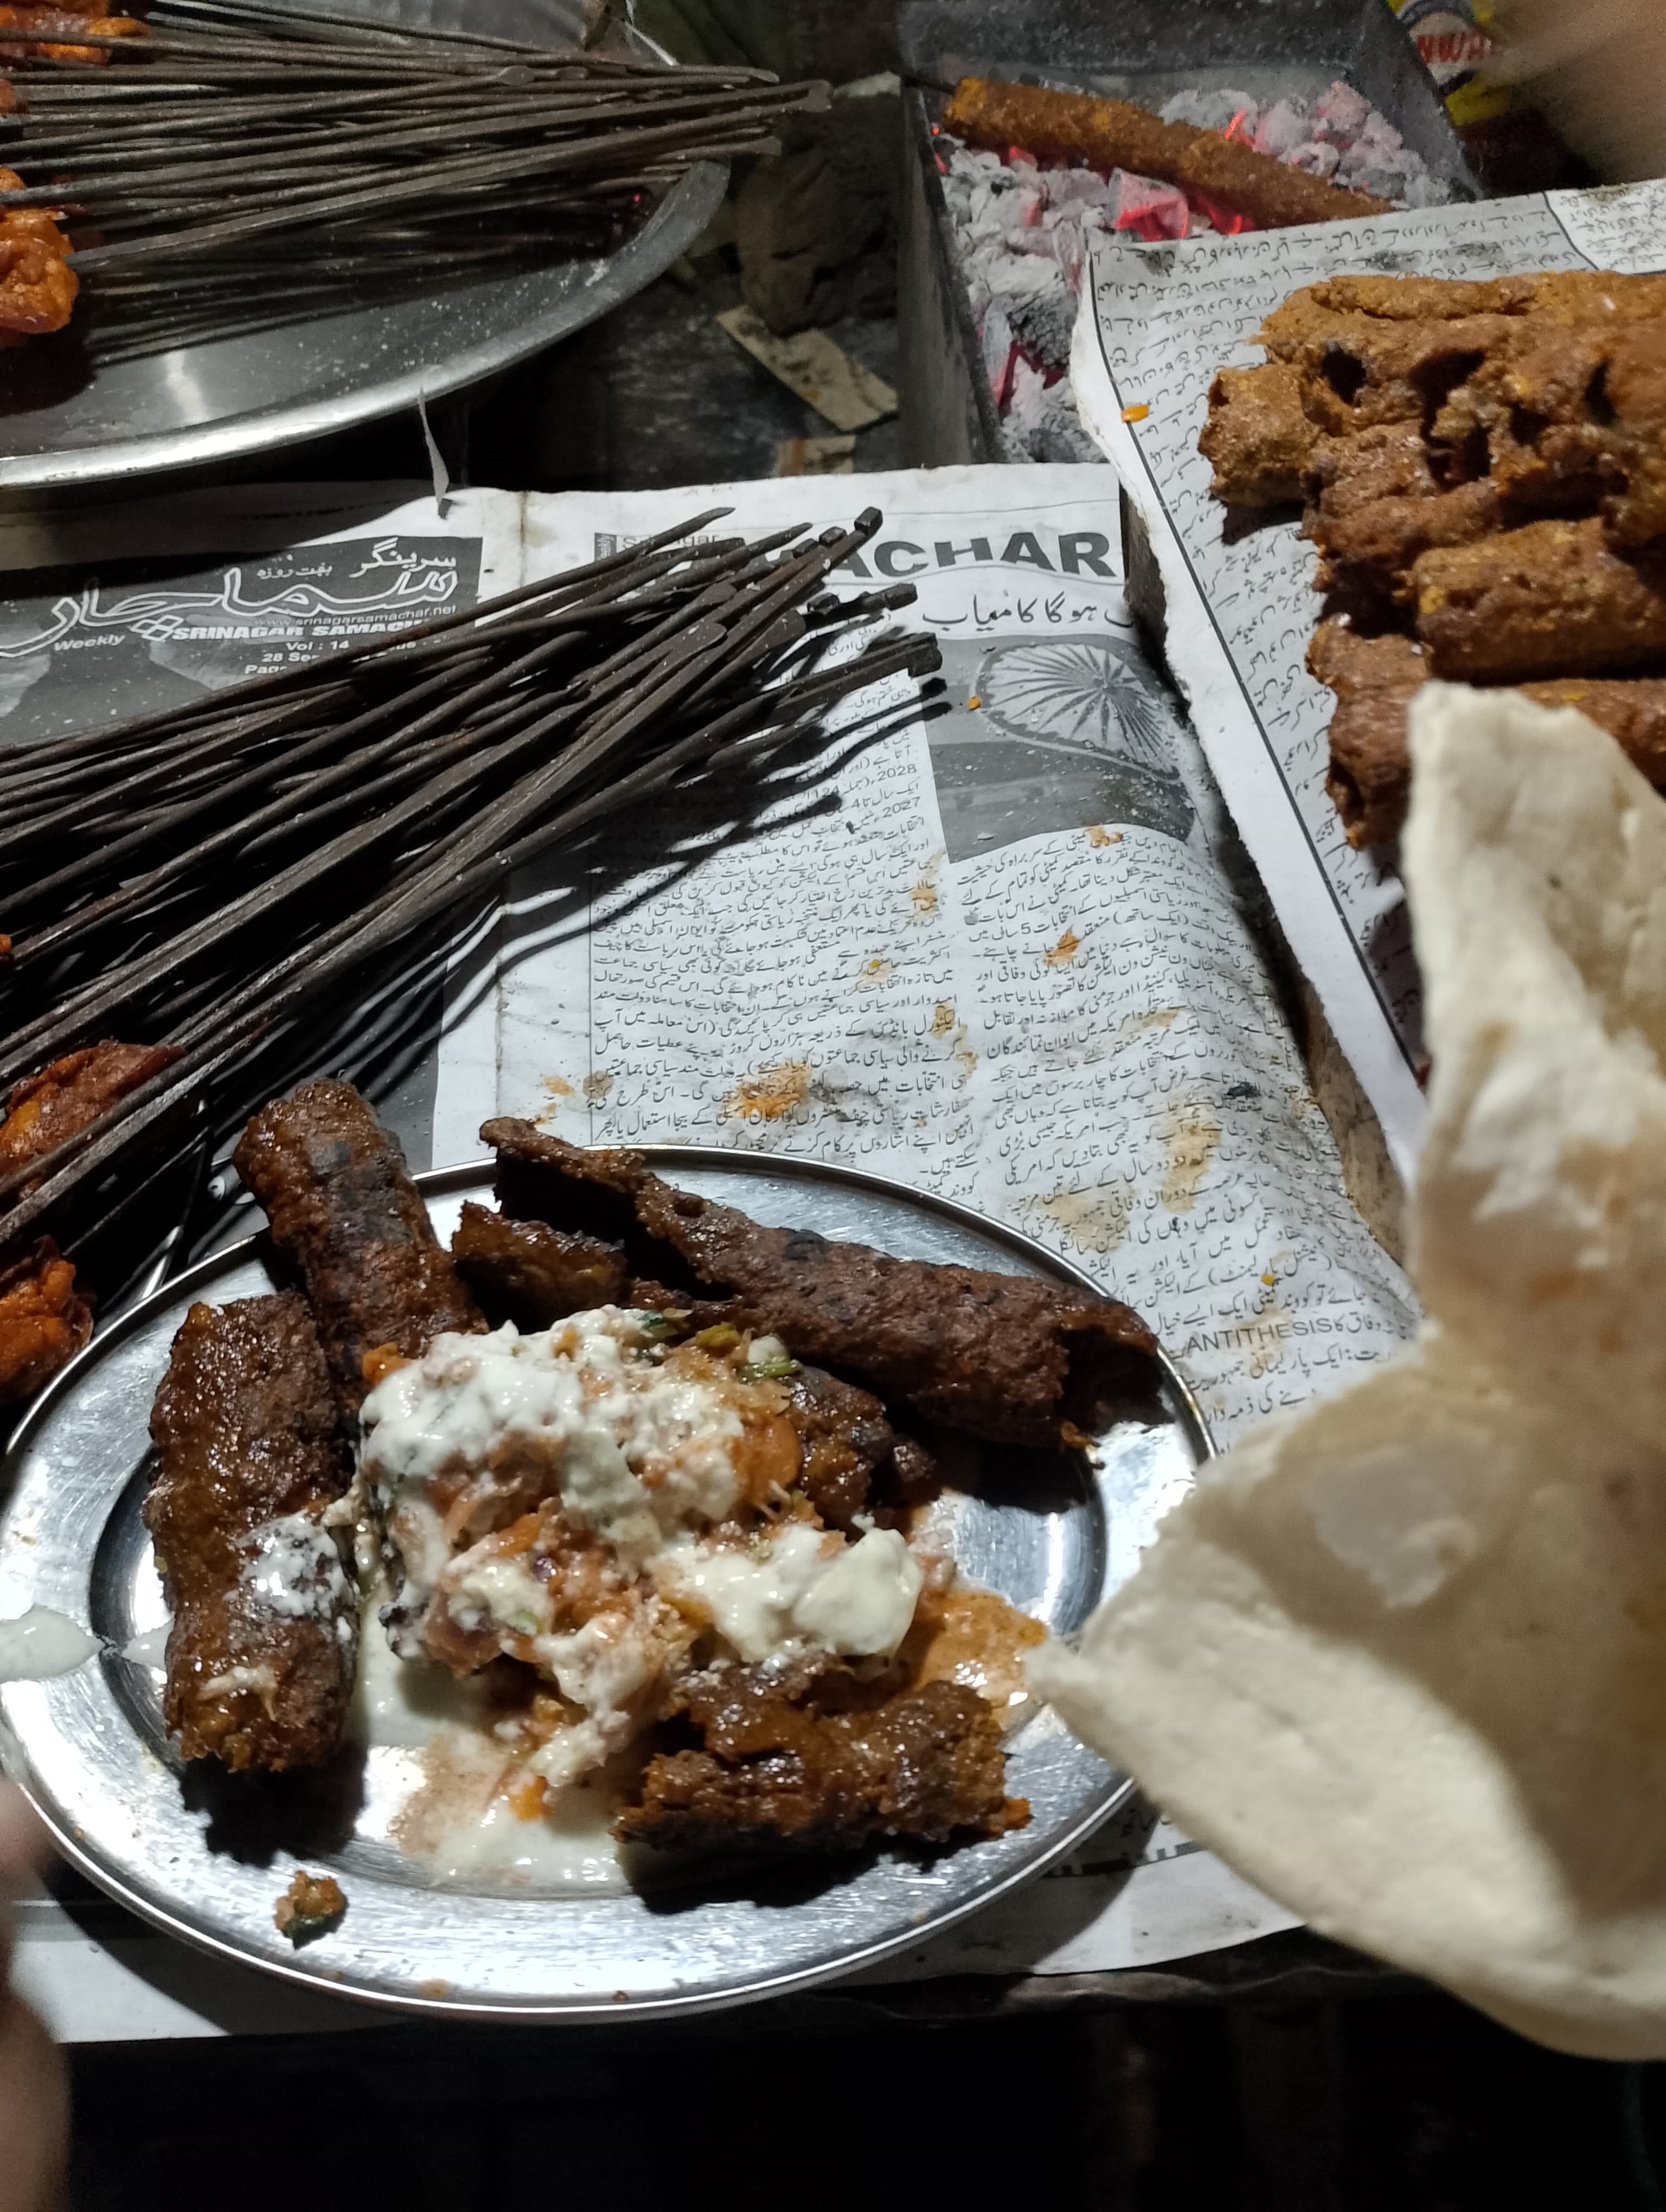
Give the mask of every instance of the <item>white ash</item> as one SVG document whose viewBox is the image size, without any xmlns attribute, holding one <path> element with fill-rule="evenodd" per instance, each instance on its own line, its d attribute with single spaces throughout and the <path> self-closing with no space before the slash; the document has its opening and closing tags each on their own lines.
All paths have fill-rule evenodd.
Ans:
<svg viewBox="0 0 1666 2212">
<path fill-rule="evenodd" d="M 947 162 L 942 180 L 956 251 L 982 340 L 985 373 L 1000 409 L 1006 459 L 1102 461 L 1104 455 L 1080 427 L 1066 372 L 1085 267 L 1094 234 L 1125 232 L 1152 240 L 1210 230 L 1207 216 L 1176 187 L 1116 170 L 1106 176 L 1085 167 L 1043 169 L 1025 157 L 1009 161 L 940 136 L 937 146 Z M 1259 150 L 1330 181 L 1410 207 L 1437 205 L 1450 196 L 1395 128 L 1353 89 L 1338 82 L 1313 100 L 1285 97 L 1266 106 L 1236 91 L 1182 93 L 1161 108 L 1162 118 L 1226 131 Z"/>
<path fill-rule="evenodd" d="M 1244 94 L 1230 91 L 1177 94 L 1158 111 L 1163 120 L 1226 131 L 1257 150 L 1335 184 L 1414 209 L 1444 204 L 1450 191 L 1432 175 L 1421 157 L 1405 143 L 1402 134 L 1356 90 L 1339 80 L 1312 100 L 1286 96 L 1265 107 Z"/>
</svg>

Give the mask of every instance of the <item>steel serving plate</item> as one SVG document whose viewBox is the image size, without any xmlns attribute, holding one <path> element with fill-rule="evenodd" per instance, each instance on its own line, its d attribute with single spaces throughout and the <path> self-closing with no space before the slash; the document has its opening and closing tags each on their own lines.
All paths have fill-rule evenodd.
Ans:
<svg viewBox="0 0 1666 2212">
<path fill-rule="evenodd" d="M 611 311 L 662 274 L 703 230 L 725 194 L 727 165 L 695 164 L 639 232 L 610 256 L 447 287 L 431 295 L 344 309 L 266 330 L 88 368 L 73 324 L 67 331 L 6 355 L 0 374 L 0 489 L 26 489 L 106 482 L 196 465 L 227 462 L 343 430 L 450 393 L 508 368 Z M 583 19 L 580 0 L 334 0 L 328 9 L 289 6 L 289 13 L 357 16 L 382 27 L 475 33 L 553 46 L 575 44 Z M 669 58 L 633 32 L 635 46 L 660 60 Z"/>
<path fill-rule="evenodd" d="M 192 1302 L 262 1295 L 272 1286 L 264 1238 L 251 1238 L 192 1267 L 111 1324 L 47 1391 L 21 1426 L 0 1475 L 0 1619 L 41 1604 L 64 1613 L 100 1640 L 100 1651 L 67 1675 L 0 1688 L 0 1732 L 14 1769 L 68 1858 L 118 1900 L 185 1941 L 299 1983 L 380 2004 L 436 2014 L 567 2021 L 693 2012 L 782 1993 L 879 1961 L 953 1924 L 1068 1856 L 1134 1786 L 1079 1744 L 1044 1708 L 1008 1738 L 1008 1788 L 1033 1808 L 1028 1827 L 946 1853 L 879 1852 L 702 1888 L 690 1881 L 596 1893 L 489 1877 L 438 1881 L 358 1808 L 375 1802 L 374 1752 L 345 1756 L 328 1778 L 224 1778 L 173 1759 L 161 1721 L 161 1669 L 121 1656 L 133 1638 L 166 1618 L 140 1510 L 147 1474 L 149 1410 L 174 1334 Z M 1116 1423 L 1088 1454 L 1034 1456 L 985 1446 L 967 1492 L 952 1493 L 955 1555 L 966 1573 L 1067 1635 L 1128 1575 L 1156 1522 L 1213 1449 L 1200 1411 L 1181 1377 L 1163 1361 L 1164 1421 Z M 805 1161 L 687 1146 L 646 1147 L 648 1161 L 682 1185 L 775 1224 L 806 1227 L 905 1256 L 1028 1273 L 1091 1290 L 1091 1280 L 1021 1235 L 890 1180 Z M 335 1873 L 350 1900 L 337 1929 L 295 1952 L 273 1927 L 274 1902 L 300 1865 Z M 489 1196 L 489 1163 L 418 1177 L 439 1231 L 448 1237 L 465 1198 Z"/>
</svg>

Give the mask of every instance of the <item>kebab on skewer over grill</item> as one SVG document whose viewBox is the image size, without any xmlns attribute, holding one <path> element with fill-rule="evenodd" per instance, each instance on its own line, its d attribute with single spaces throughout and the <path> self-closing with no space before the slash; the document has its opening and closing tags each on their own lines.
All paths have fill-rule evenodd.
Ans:
<svg viewBox="0 0 1666 2212">
<path fill-rule="evenodd" d="M 1388 213 L 1392 204 L 1295 168 L 1216 131 L 1164 118 L 1128 100 L 991 79 L 962 78 L 943 111 L 942 128 L 970 145 L 1000 152 L 1017 146 L 1043 161 L 1084 164 L 1105 173 L 1120 170 L 1177 186 L 1201 203 L 1239 216 L 1256 228 L 1273 228 Z"/>
</svg>

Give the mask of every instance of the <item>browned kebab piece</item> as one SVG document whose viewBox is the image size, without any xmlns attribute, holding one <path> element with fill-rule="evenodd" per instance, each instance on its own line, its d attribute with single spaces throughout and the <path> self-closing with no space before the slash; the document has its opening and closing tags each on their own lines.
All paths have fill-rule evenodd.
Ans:
<svg viewBox="0 0 1666 2212">
<path fill-rule="evenodd" d="M 1155 1340 L 1128 1308 L 1031 1279 L 897 1259 L 805 1231 L 774 1228 L 660 1180 L 635 1152 L 580 1150 L 522 1121 L 500 1120 L 481 1132 L 496 1151 L 502 1216 L 466 1215 L 453 1249 L 489 1312 L 514 1299 L 527 1320 L 557 1320 L 568 1300 L 603 1284 L 630 1304 L 673 1310 L 690 1329 L 746 1329 L 777 1337 L 800 1364 L 785 1390 L 804 1458 L 797 1484 L 828 1525 L 849 1528 L 854 1515 L 931 1478 L 927 1455 L 891 1427 L 885 1407 L 907 1408 L 983 1438 L 1046 1447 L 1075 1443 L 1109 1405 L 1149 1404 L 1156 1395 Z M 878 1679 L 859 1680 L 844 1663 L 806 1663 L 785 1675 L 738 1665 L 719 1667 L 682 1685 L 663 1718 L 696 1741 L 655 1753 L 615 1829 L 623 1840 L 702 1851 L 752 1849 L 852 1850 L 891 1837 L 941 1844 L 953 1837 L 995 1836 L 1029 1820 L 1028 1805 L 1006 1796 L 1000 1720 L 994 1705 L 961 1682 L 916 1677 L 902 1653 Z"/>
<path fill-rule="evenodd" d="M 497 1153 L 496 1193 L 512 1218 L 550 1220 L 619 1246 L 634 1276 L 660 1288 L 658 1302 L 680 1303 L 679 1291 L 714 1304 L 713 1317 L 779 1336 L 793 1357 L 831 1370 L 884 1399 L 981 1438 L 1045 1448 L 1073 1443 L 1093 1431 L 1101 1405 L 1151 1404 L 1156 1394 L 1155 1337 L 1129 1307 L 1036 1279 L 894 1258 L 856 1243 L 834 1243 L 808 1231 L 763 1227 L 736 1210 L 665 1183 L 635 1152 L 576 1148 L 521 1120 L 488 1122 L 481 1136 Z"/>
<path fill-rule="evenodd" d="M 304 1300 L 291 1292 L 212 1306 L 193 1304 L 179 1333 L 150 1417 L 156 1464 L 143 1512 L 173 1616 L 167 1642 L 164 1717 L 185 1759 L 216 1756 L 233 1770 L 320 1765 L 342 1741 L 354 1681 L 358 1639 L 358 1593 L 324 1515 L 347 1490 L 352 1465 L 319 1340 Z"/>
<path fill-rule="evenodd" d="M 397 1143 L 358 1092 L 346 1083 L 326 1080 L 307 1084 L 261 1109 L 250 1121 L 233 1157 L 237 1171 L 266 1212 L 272 1242 L 302 1279 L 342 1410 L 355 1416 L 373 1380 L 365 1361 L 378 1352 L 417 1358 L 441 1332 L 478 1332 L 485 1322 L 432 1226 Z"/>
<path fill-rule="evenodd" d="M 506 1217 L 471 1201 L 465 1204 L 450 1249 L 459 1272 L 493 1323 L 507 1320 L 528 1331 L 544 1328 L 574 1313 L 611 1304 L 642 1307 L 680 1306 L 689 1329 L 734 1328 L 727 1303 L 692 1298 L 684 1304 L 661 1284 L 633 1279 L 622 1247 L 593 1237 Z M 797 1436 L 802 1461 L 794 1483 L 825 1524 L 848 1532 L 857 1513 L 869 1511 L 882 1526 L 898 1521 L 904 1508 L 934 1493 L 936 1463 L 922 1443 L 894 1430 L 879 1398 L 811 1364 L 794 1361 L 793 1373 L 779 1378 L 785 1416 Z"/>
<path fill-rule="evenodd" d="M 168 1643 L 165 1716 L 186 1759 L 214 1754 L 233 1768 L 320 1765 L 340 1747 L 357 1650 L 358 1592 L 322 1516 L 347 1488 L 352 1469 L 349 1439 L 367 1387 L 366 1361 L 386 1348 L 413 1357 L 442 1330 L 477 1330 L 484 1325 L 432 1229 L 396 1143 L 356 1090 L 340 1082 L 318 1082 L 269 1105 L 250 1121 L 234 1156 L 240 1174 L 267 1211 L 273 1241 L 306 1289 L 216 1309 L 194 1305 L 179 1333 L 152 1415 L 158 1466 L 145 1510 L 175 1616 Z"/>
<path fill-rule="evenodd" d="M 1128 101 L 998 80 L 962 78 L 943 112 L 943 128 L 969 143 L 1002 151 L 1015 145 L 1042 159 L 1082 163 L 1106 172 L 1115 168 L 1167 182 L 1246 218 L 1258 228 L 1279 228 L 1388 213 L 1392 203 L 1330 184 L 1219 132 L 1163 118 Z"/>
<path fill-rule="evenodd" d="M 45 1385 L 91 1339 L 93 1302 L 77 1281 L 76 1267 L 47 1237 L 0 1255 L 0 1407 L 23 1401 Z M 45 1155 L 94 1120 L 106 1108 L 179 1056 L 173 1049 L 106 1042 L 66 1054 L 13 1086 L 0 1117 L 0 1175 L 15 1171 Z"/>
<path fill-rule="evenodd" d="M 659 1753 L 647 1765 L 638 1800 L 621 1814 L 615 1831 L 623 1839 L 693 1850 L 721 1850 L 762 1845 L 818 1850 L 857 1849 L 876 1839 L 900 1838 L 940 1844 L 956 1837 L 994 1837 L 1028 1822 L 1029 1804 L 1006 1796 L 1001 1733 L 994 1707 L 966 1685 L 939 1680 L 873 1701 L 842 1668 L 793 1680 L 763 1669 L 731 1666 L 692 1677 L 679 1692 L 678 1708 L 700 1735 L 701 1747 Z"/>
<path fill-rule="evenodd" d="M 1300 489 L 1328 610 L 1307 657 L 1310 671 L 1335 693 L 1327 788 L 1355 846 L 1389 842 L 1402 827 L 1411 781 L 1406 710 L 1429 677 L 1516 689 L 1547 707 L 1574 707 L 1608 730 L 1656 787 L 1666 790 L 1666 278 L 1578 270 L 1472 282 L 1363 276 L 1335 277 L 1293 293 L 1262 327 L 1266 366 L 1218 374 L 1200 447 L 1212 464 L 1215 495 L 1231 506 L 1272 506 Z"/>
<path fill-rule="evenodd" d="M 1326 789 L 1356 847 L 1390 843 L 1403 830 L 1412 784 L 1407 709 L 1429 671 L 1417 641 L 1401 634 L 1364 635 L 1333 617 L 1320 623 L 1307 653 L 1310 670 L 1335 695 Z M 1666 678 L 1562 678 L 1513 687 L 1541 706 L 1576 708 L 1614 735 L 1633 763 L 1658 788 L 1666 789 Z"/>
</svg>

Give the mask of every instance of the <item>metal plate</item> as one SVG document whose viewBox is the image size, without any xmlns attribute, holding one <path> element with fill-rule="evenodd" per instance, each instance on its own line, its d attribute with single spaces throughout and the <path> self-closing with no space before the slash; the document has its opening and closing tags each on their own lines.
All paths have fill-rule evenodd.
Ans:
<svg viewBox="0 0 1666 2212">
<path fill-rule="evenodd" d="M 109 481 L 184 466 L 228 461 L 337 432 L 455 391 L 508 368 L 602 316 L 657 278 L 698 236 L 722 199 L 728 173 L 724 164 L 700 163 L 673 188 L 644 228 L 611 256 L 469 284 L 97 368 L 90 374 L 75 328 L 7 355 L 0 372 L 0 488 L 27 489 Z M 464 14 L 472 33 L 550 45 L 571 43 L 581 9 L 569 0 L 336 0 L 329 15 L 356 15 L 386 26 L 453 31 Z"/>
<path fill-rule="evenodd" d="M 45 1395 L 20 1430 L 3 1471 L 8 1502 L 0 1522 L 0 1619 L 39 1604 L 59 1610 L 100 1639 L 102 1650 L 69 1675 L 0 1689 L 7 1757 L 68 1857 L 119 1901 L 185 1940 L 298 1982 L 391 2006 L 441 2014 L 570 2020 L 673 2013 L 737 2003 L 823 1980 L 913 1946 L 1020 1885 L 1072 1851 L 1132 1789 L 1042 1710 L 1008 1738 L 1008 1789 L 1031 1802 L 1031 1825 L 1000 1838 L 928 1856 L 897 1851 L 763 1875 L 753 1884 L 583 1895 L 477 1877 L 442 1883 L 396 1850 L 357 1805 L 376 1802 L 376 1774 L 349 1759 L 331 1801 L 263 1778 L 228 1786 L 172 1759 L 161 1722 L 158 1673 L 119 1656 L 131 1638 L 161 1618 L 160 1594 L 139 1510 L 146 1478 L 148 1413 L 176 1330 L 192 1301 L 261 1295 L 271 1286 L 263 1238 L 204 1261 L 113 1323 Z M 1141 1543 L 1212 1449 L 1195 1402 L 1164 1361 L 1165 1423 L 1116 1425 L 1089 1455 L 1034 1458 L 987 1446 L 967 1492 L 954 1496 L 956 1556 L 967 1574 L 1067 1634 L 1131 1571 Z M 802 1226 L 906 1256 L 981 1265 L 1091 1288 L 1090 1280 L 1020 1235 L 887 1180 L 787 1158 L 666 1146 L 644 1148 L 650 1163 L 681 1184 L 774 1224 Z M 274 1903 L 299 1864 L 335 1871 L 350 1900 L 339 1929 L 295 1953 L 272 1926 Z M 441 1236 L 449 1236 L 465 1197 L 489 1195 L 489 1167 L 472 1166 L 418 1177 Z"/>
</svg>

